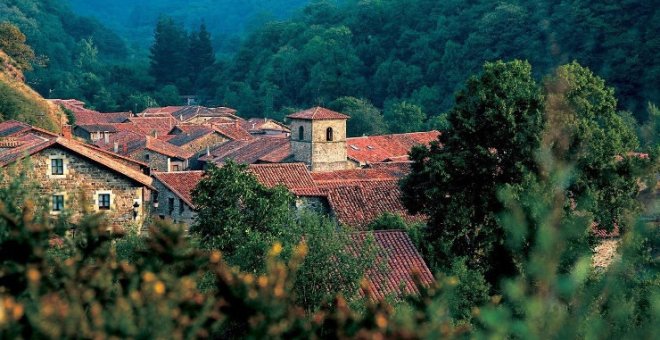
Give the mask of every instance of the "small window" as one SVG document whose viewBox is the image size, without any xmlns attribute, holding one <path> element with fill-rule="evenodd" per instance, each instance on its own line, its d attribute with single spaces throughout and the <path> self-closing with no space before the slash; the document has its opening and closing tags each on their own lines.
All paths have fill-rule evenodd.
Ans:
<svg viewBox="0 0 660 340">
<path fill-rule="evenodd" d="M 330 127 L 328 127 L 326 131 L 326 140 L 329 141 L 333 141 L 333 129 Z"/>
<path fill-rule="evenodd" d="M 99 210 L 110 210 L 111 202 L 110 203 L 111 199 L 110 194 L 99 194 L 98 197 L 98 204 Z"/>
<path fill-rule="evenodd" d="M 63 175 L 64 173 L 64 160 L 61 158 L 53 158 L 55 159 L 51 159 L 51 174 L 54 175 Z"/>
<path fill-rule="evenodd" d="M 145 154 L 144 158 L 145 158 L 146 161 L 149 161 L 150 159 L 150 155 L 149 154 Z"/>
<path fill-rule="evenodd" d="M 176 172 L 179 171 L 180 171 L 180 166 L 177 164 L 173 164 L 172 167 L 172 171 Z"/>
<path fill-rule="evenodd" d="M 52 211 L 55 212 L 60 212 L 64 210 L 64 195 L 53 195 L 52 198 Z"/>
<path fill-rule="evenodd" d="M 299 134 L 298 139 L 302 141 L 303 139 L 304 141 L 304 129 L 301 125 L 299 128 Z"/>
<path fill-rule="evenodd" d="M 173 214 L 174 210 L 174 198 L 168 198 L 168 214 L 171 216 Z"/>
<path fill-rule="evenodd" d="M 179 199 L 179 214 L 183 214 L 184 212 L 184 203 L 183 199 Z"/>
</svg>

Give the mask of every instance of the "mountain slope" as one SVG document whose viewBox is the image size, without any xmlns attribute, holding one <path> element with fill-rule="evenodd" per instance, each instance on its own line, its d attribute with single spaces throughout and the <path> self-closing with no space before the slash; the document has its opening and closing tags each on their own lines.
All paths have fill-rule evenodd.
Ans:
<svg viewBox="0 0 660 340">
<path fill-rule="evenodd" d="M 61 109 L 46 100 L 35 91 L 24 83 L 24 77 L 21 71 L 16 67 L 14 62 L 7 54 L 0 50 L 0 121 L 13 119 L 21 121 L 52 131 L 56 132 L 60 130 L 60 121 L 64 116 Z"/>
</svg>

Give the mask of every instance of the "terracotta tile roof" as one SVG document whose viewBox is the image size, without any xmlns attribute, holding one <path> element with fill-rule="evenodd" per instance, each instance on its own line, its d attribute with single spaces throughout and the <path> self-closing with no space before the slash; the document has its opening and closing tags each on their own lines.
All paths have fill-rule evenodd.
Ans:
<svg viewBox="0 0 660 340">
<path fill-rule="evenodd" d="M 248 141 L 231 141 L 222 145 L 211 151 L 211 156 L 205 156 L 199 159 L 206 161 L 211 161 L 217 164 L 222 164 L 228 160 L 232 160 L 238 163 L 252 164 L 260 162 L 274 163 L 281 162 L 291 155 L 290 141 L 286 138 L 272 137 L 255 138 Z"/>
<path fill-rule="evenodd" d="M 59 136 L 56 133 L 24 123 L 19 121 L 13 120 L 9 120 L 0 123 L 0 137 L 21 136 L 27 134 L 33 134 L 47 138 Z"/>
<path fill-rule="evenodd" d="M 168 133 L 175 136 L 167 140 L 171 143 L 178 146 L 182 146 L 215 132 L 215 130 L 208 126 L 187 124 L 182 124 L 184 125 L 179 125 L 173 128 L 174 129 Z M 181 131 L 177 133 L 173 133 L 174 130 Z"/>
<path fill-rule="evenodd" d="M 403 161 L 408 159 L 407 156 L 411 148 L 416 145 L 423 144 L 428 144 L 433 141 L 438 139 L 440 131 L 430 131 L 428 132 L 423 132 L 359 137 L 347 138 L 347 149 L 348 157 L 361 163 L 383 162 L 388 160 L 395 161 Z"/>
<path fill-rule="evenodd" d="M 150 116 L 156 116 L 166 114 L 182 122 L 188 121 L 193 118 L 199 116 L 211 118 L 226 118 L 230 120 L 234 120 L 241 119 L 236 114 L 236 110 L 231 108 L 223 107 L 210 108 L 199 106 L 169 106 L 167 107 L 149 108 L 143 111 L 140 115 L 145 117 Z"/>
<path fill-rule="evenodd" d="M 204 171 L 183 171 L 179 172 L 157 172 L 153 174 L 155 178 L 191 207 L 194 207 L 192 196 L 192 192 L 193 190 L 201 180 L 204 175 Z"/>
<path fill-rule="evenodd" d="M 251 118 L 246 121 L 244 120 L 240 122 L 243 128 L 251 133 L 262 133 L 266 130 L 279 131 L 283 133 L 287 133 L 290 132 L 290 128 L 284 124 L 276 121 L 272 119 L 264 118 Z"/>
<path fill-rule="evenodd" d="M 40 151 L 56 143 L 56 139 L 52 138 L 49 139 L 30 134 L 17 138 L 17 146 L 10 148 L 0 148 L 0 167 L 4 167 L 8 165 Z"/>
<path fill-rule="evenodd" d="M 178 122 L 173 118 L 169 116 L 163 117 L 133 117 L 128 120 L 129 122 L 133 123 L 133 126 L 126 125 L 119 128 L 129 129 L 133 131 L 142 133 L 142 134 L 154 136 L 155 135 L 159 138 L 168 134 L 173 127 L 175 127 Z"/>
<path fill-rule="evenodd" d="M 89 132 L 105 132 L 103 131 L 112 132 L 117 132 L 118 130 L 116 125 L 120 125 L 118 124 L 89 124 L 87 125 L 76 125 L 75 129 L 80 129 Z"/>
<path fill-rule="evenodd" d="M 33 142 L 28 142 L 19 147 L 0 152 L 0 166 L 5 166 L 23 158 L 34 154 L 51 146 L 59 146 L 88 159 L 107 168 L 152 189 L 152 179 L 139 170 L 119 162 L 106 154 L 89 147 L 85 144 L 72 140 L 61 137 L 47 139 L 39 136 L 34 136 Z"/>
<path fill-rule="evenodd" d="M 260 183 L 267 187 L 274 187 L 278 185 L 283 185 L 293 193 L 299 196 L 319 196 L 323 194 L 316 186 L 305 164 L 303 163 L 279 163 L 277 164 L 253 164 L 249 166 L 249 171 L 256 176 Z"/>
<path fill-rule="evenodd" d="M 50 102 L 62 106 L 66 109 L 72 111 L 76 121 L 76 125 L 87 125 L 101 123 L 121 123 L 132 116 L 132 112 L 121 112 L 103 113 L 93 110 L 88 109 L 84 107 L 85 103 L 74 99 L 66 100 L 54 99 Z"/>
<path fill-rule="evenodd" d="M 98 147 L 107 150 L 114 150 L 115 141 L 118 145 L 118 152 L 123 155 L 130 155 L 143 149 L 147 149 L 157 153 L 159 153 L 169 157 L 174 157 L 182 159 L 189 159 L 193 157 L 194 153 L 167 142 L 145 135 L 129 131 L 121 131 L 109 137 L 109 142 L 107 143 L 103 140 L 99 140 L 94 144 Z"/>
<path fill-rule="evenodd" d="M 351 118 L 347 115 L 346 115 L 324 108 L 318 106 L 309 109 L 292 114 L 286 117 L 290 119 L 315 120 L 323 120 L 346 119 Z"/>
<path fill-rule="evenodd" d="M 366 245 L 367 240 L 372 240 L 375 247 L 376 255 L 374 266 L 366 270 L 365 277 L 369 283 L 369 287 L 376 299 L 383 299 L 390 296 L 400 298 L 406 295 L 420 294 L 414 279 L 414 275 L 418 275 L 420 283 L 427 286 L 434 282 L 434 278 L 426 264 L 406 232 L 399 230 L 385 230 L 354 233 L 350 234 L 352 251 L 359 253 Z"/>
<path fill-rule="evenodd" d="M 366 168 L 362 169 L 353 169 L 322 172 L 313 172 L 312 177 L 316 183 L 325 184 L 340 183 L 365 182 L 374 181 L 391 180 L 395 181 L 401 178 L 394 170 L 391 170 L 379 168 Z"/>
<path fill-rule="evenodd" d="M 0 137 L 6 137 L 30 131 L 32 127 L 28 124 L 19 121 L 13 120 L 8 120 L 0 123 Z"/>
<path fill-rule="evenodd" d="M 422 216 L 413 216 L 409 215 L 401 200 L 401 194 L 397 180 L 381 180 L 379 181 L 351 181 L 328 183 L 323 183 L 315 182 L 321 191 L 327 194 L 331 208 L 337 219 L 341 223 L 359 229 L 366 227 L 371 222 L 384 213 L 390 213 L 398 215 L 410 222 L 423 220 Z"/>
<path fill-rule="evenodd" d="M 210 124 L 217 132 L 226 137 L 232 140 L 249 140 L 253 138 L 251 134 L 240 125 L 238 121 L 234 122 L 222 123 L 216 123 Z"/>
</svg>

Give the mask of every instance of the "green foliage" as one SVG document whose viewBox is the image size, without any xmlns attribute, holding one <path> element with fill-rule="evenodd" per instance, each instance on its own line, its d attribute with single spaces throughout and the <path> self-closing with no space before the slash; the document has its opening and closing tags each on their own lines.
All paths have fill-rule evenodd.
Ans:
<svg viewBox="0 0 660 340">
<path fill-rule="evenodd" d="M 544 127 L 543 108 L 543 96 L 532 77 L 530 65 L 523 61 L 508 62 L 486 63 L 482 74 L 471 78 L 464 89 L 457 94 L 456 105 L 449 113 L 449 121 L 453 129 L 441 136 L 442 146 L 436 142 L 429 147 L 417 147 L 411 152 L 412 172 L 403 182 L 404 202 L 411 212 L 423 212 L 429 216 L 429 222 L 425 232 L 429 250 L 427 257 L 434 268 L 448 268 L 453 258 L 466 257 L 471 268 L 479 268 L 490 273 L 491 282 L 497 282 L 500 275 L 512 274 L 513 269 L 510 257 L 502 246 L 503 233 L 494 216 L 503 208 L 497 198 L 498 187 L 506 183 L 520 183 L 527 172 L 535 170 L 534 154 L 540 145 L 541 133 Z"/>
<path fill-rule="evenodd" d="M 254 175 L 247 171 L 248 166 L 229 162 L 220 167 L 211 166 L 193 192 L 193 202 L 198 210 L 196 220 L 190 231 L 201 236 L 202 242 L 208 249 L 218 249 L 224 253 L 228 261 L 239 266 L 244 270 L 257 271 L 263 268 L 264 248 L 282 238 L 289 239 L 286 234 L 291 232 L 290 220 L 293 198 L 284 187 L 269 189 L 260 184 Z"/>
<path fill-rule="evenodd" d="M 426 115 L 419 106 L 410 103 L 403 101 L 405 102 L 393 103 L 386 107 L 384 114 L 384 120 L 387 122 L 389 130 L 392 133 L 419 132 L 424 130 L 424 123 L 426 119 Z"/>
<path fill-rule="evenodd" d="M 366 135 L 377 135 L 387 133 L 387 126 L 380 111 L 367 100 L 353 97 L 342 97 L 331 102 L 328 106 L 332 109 L 350 116 L 349 122 L 347 125 L 347 133 L 348 137 L 354 137 Z"/>
<path fill-rule="evenodd" d="M 26 44 L 26 38 L 19 28 L 8 22 L 2 22 L 0 25 L 0 49 L 6 53 L 16 62 L 20 69 L 25 70 L 32 70 L 32 65 L 31 65 L 35 58 L 35 54 L 31 47 Z"/>
</svg>

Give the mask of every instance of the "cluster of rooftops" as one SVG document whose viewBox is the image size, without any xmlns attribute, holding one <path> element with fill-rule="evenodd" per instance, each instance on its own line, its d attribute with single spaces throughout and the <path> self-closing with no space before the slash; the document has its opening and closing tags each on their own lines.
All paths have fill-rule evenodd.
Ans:
<svg viewBox="0 0 660 340">
<path fill-rule="evenodd" d="M 392 294 L 402 283 L 408 292 L 414 291 L 412 272 L 420 273 L 424 282 L 431 282 L 433 277 L 404 231 L 366 231 L 366 226 L 383 213 L 396 214 L 409 221 L 422 220 L 423 216 L 409 215 L 401 202 L 398 181 L 409 172 L 408 151 L 416 144 L 427 144 L 439 137 L 439 131 L 346 138 L 344 130 L 317 139 L 313 131 L 308 140 L 297 129 L 292 133 L 289 125 L 269 119 L 260 118 L 244 119 L 237 116 L 235 110 L 222 107 L 178 106 L 151 108 L 137 114 L 129 112 L 103 113 L 85 108 L 82 102 L 75 100 L 51 100 L 74 113 L 75 123 L 63 127 L 60 135 L 17 121 L 0 122 L 0 167 L 5 168 L 14 163 L 52 147 L 66 150 L 109 171 L 128 178 L 139 186 L 154 192 L 151 202 L 142 202 L 143 207 L 158 206 L 157 199 L 166 193 L 175 197 L 191 211 L 195 210 L 192 191 L 204 175 L 204 167 L 208 164 L 222 165 L 229 160 L 249 164 L 248 168 L 263 185 L 270 187 L 282 185 L 300 200 L 317 200 L 327 207 L 327 213 L 339 223 L 354 230 L 353 238 L 358 241 L 370 233 L 383 251 L 379 260 L 389 264 L 388 274 L 372 271 L 371 275 L 380 277 L 371 281 L 376 295 Z M 317 107 L 290 115 L 288 119 L 312 125 L 337 122 L 336 129 L 344 129 L 348 116 L 323 108 Z M 313 169 L 310 163 L 327 156 L 313 150 L 315 144 L 336 143 L 346 152 L 345 164 L 333 169 Z M 297 152 L 308 152 L 310 162 L 300 161 Z M 313 145 L 311 149 L 301 149 L 294 145 L 303 142 Z M 151 214 L 167 218 L 156 208 Z"/>
</svg>

